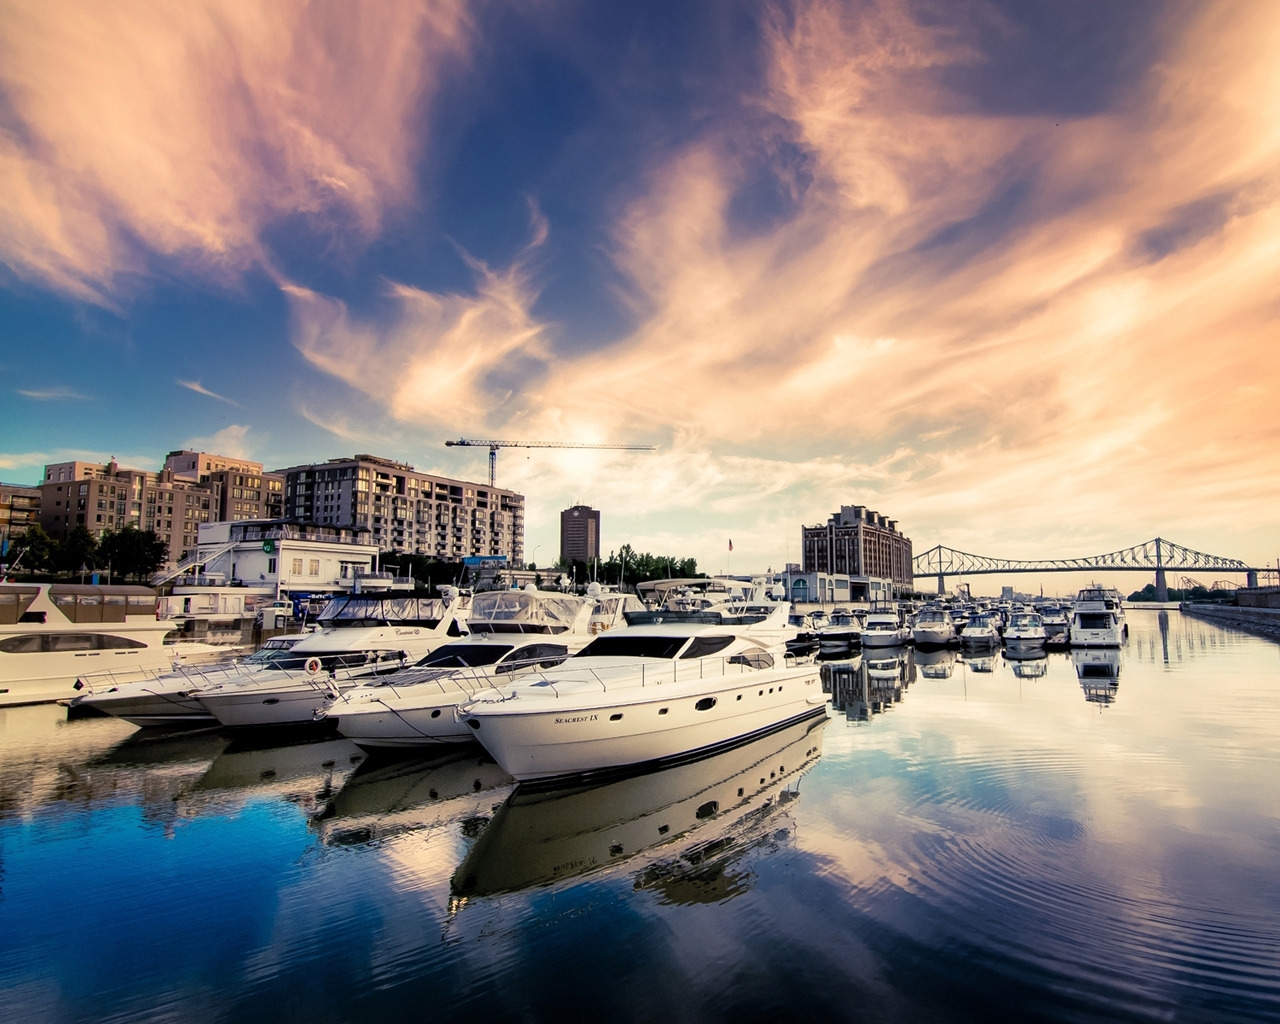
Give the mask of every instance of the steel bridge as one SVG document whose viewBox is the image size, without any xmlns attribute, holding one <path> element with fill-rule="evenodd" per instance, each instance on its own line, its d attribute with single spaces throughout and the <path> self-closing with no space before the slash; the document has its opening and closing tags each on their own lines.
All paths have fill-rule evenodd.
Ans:
<svg viewBox="0 0 1280 1024">
<path fill-rule="evenodd" d="M 1167 600 L 1166 572 L 1172 570 L 1183 572 L 1192 570 L 1246 573 L 1249 586 L 1257 586 L 1257 573 L 1269 571 L 1271 567 L 1252 567 L 1240 560 L 1204 553 L 1158 537 L 1114 552 L 1080 558 L 1037 560 L 1000 559 L 964 552 L 938 545 L 916 556 L 913 561 L 914 577 L 937 577 L 939 594 L 944 592 L 944 577 L 1017 573 L 1072 572 L 1100 570 L 1154 572 L 1156 581 L 1157 599 Z"/>
</svg>

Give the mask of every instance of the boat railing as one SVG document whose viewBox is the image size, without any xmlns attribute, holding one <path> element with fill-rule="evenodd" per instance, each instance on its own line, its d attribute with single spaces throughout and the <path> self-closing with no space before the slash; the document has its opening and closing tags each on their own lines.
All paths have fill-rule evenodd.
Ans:
<svg viewBox="0 0 1280 1024">
<path fill-rule="evenodd" d="M 743 675 L 778 668 L 793 668 L 808 660 L 790 652 L 775 656 L 772 652 L 748 651 L 720 657 L 712 656 L 694 659 L 652 659 L 652 666 L 642 660 L 638 666 L 614 667 L 612 671 L 584 666 L 572 666 L 552 677 L 544 676 L 538 680 L 522 679 L 519 685 L 546 687 L 558 697 L 563 696 L 556 683 L 566 686 L 592 680 L 598 684 L 602 692 L 610 693 L 610 686 L 620 689 L 645 688 L 709 678 Z M 518 696 L 514 689 L 503 700 Z"/>
</svg>

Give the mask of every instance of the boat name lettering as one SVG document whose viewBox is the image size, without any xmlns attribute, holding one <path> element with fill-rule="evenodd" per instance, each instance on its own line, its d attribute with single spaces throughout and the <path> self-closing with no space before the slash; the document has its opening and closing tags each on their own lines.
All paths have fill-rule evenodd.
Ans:
<svg viewBox="0 0 1280 1024">
<path fill-rule="evenodd" d="M 598 715 L 593 714 L 570 717 L 558 718 L 554 719 L 556 724 L 568 724 L 589 721 L 594 721 L 598 719 Z"/>
<path fill-rule="evenodd" d="M 407 629 L 409 628 L 397 628 L 395 631 L 395 635 L 399 636 L 408 635 L 420 635 L 421 629 L 417 628 Z"/>
</svg>

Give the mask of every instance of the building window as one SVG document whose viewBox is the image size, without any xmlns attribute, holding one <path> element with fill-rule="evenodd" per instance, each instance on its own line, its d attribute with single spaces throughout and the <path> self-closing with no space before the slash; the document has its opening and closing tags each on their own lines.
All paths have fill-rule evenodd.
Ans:
<svg viewBox="0 0 1280 1024">
<path fill-rule="evenodd" d="M 276 572 L 277 560 L 274 558 L 269 558 L 267 570 L 268 574 L 275 574 Z"/>
<path fill-rule="evenodd" d="M 309 570 L 308 575 L 313 576 L 318 576 L 320 571 L 320 563 L 318 559 L 310 559 L 308 568 Z"/>
<path fill-rule="evenodd" d="M 300 558 L 293 558 L 291 561 L 291 572 L 295 575 L 301 575 L 303 568 L 303 560 Z"/>
</svg>

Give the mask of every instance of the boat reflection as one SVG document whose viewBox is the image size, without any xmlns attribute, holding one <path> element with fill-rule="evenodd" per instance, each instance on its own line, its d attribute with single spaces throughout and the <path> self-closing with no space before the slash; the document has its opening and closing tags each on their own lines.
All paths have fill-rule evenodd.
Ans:
<svg viewBox="0 0 1280 1024">
<path fill-rule="evenodd" d="M 833 708 L 844 713 L 850 721 L 868 721 L 872 715 L 881 713 L 901 701 L 905 686 L 914 681 L 917 654 L 912 649 L 895 647 L 873 649 L 854 659 L 840 662 L 830 662 L 822 667 L 823 691 L 831 695 Z"/>
<path fill-rule="evenodd" d="M 750 742 L 697 761 L 596 786 L 545 790 L 519 787 L 499 809 L 454 874 L 451 883 L 455 910 L 471 898 L 547 885 L 617 867 L 653 851 L 636 876 L 636 888 L 657 890 L 666 903 L 722 902 L 747 888 L 750 876 L 734 868 L 745 853 L 791 832 L 781 815 L 798 794 L 797 781 L 819 758 L 826 716 L 815 716 Z"/>
<path fill-rule="evenodd" d="M 176 802 L 206 770 L 230 740 L 213 732 L 183 734 L 141 733 L 130 725 L 105 716 L 70 721 L 64 707 L 51 704 L 0 709 L 0 819 L 15 814 L 29 814 L 58 803 L 92 807 L 107 803 L 138 802 L 147 821 L 169 821 L 178 816 Z"/>
<path fill-rule="evenodd" d="M 928 679 L 950 679 L 953 673 L 956 660 L 956 652 L 945 648 L 929 649 L 923 649 L 917 648 L 914 655 L 914 661 L 922 677 Z"/>
<path fill-rule="evenodd" d="M 482 749 L 472 745 L 462 748 L 451 748 L 435 756 L 366 761 L 355 770 L 318 821 L 322 843 L 346 847 L 376 841 L 407 832 L 416 832 L 492 814 L 495 805 L 508 796 L 516 781 L 499 767 Z"/>
<path fill-rule="evenodd" d="M 1043 646 L 1036 647 L 1022 646 L 1008 647 L 1004 652 L 1004 658 L 1010 665 L 1015 676 L 1021 679 L 1038 679 L 1046 676 L 1048 669 L 1048 656 Z"/>
<path fill-rule="evenodd" d="M 309 815 L 320 813 L 356 766 L 366 757 L 354 744 L 343 738 L 310 738 L 281 745 L 260 745 L 238 740 L 231 743 L 217 757 L 184 798 L 188 814 L 222 813 L 247 801 L 273 797 L 294 804 Z"/>
<path fill-rule="evenodd" d="M 979 673 L 993 673 L 997 663 L 997 658 L 994 650 L 975 656 L 967 653 L 962 662 L 973 671 Z"/>
<path fill-rule="evenodd" d="M 1122 665 L 1121 651 L 1117 648 L 1091 648 L 1070 651 L 1070 657 L 1087 701 L 1103 705 L 1112 704 L 1116 697 Z"/>
</svg>

